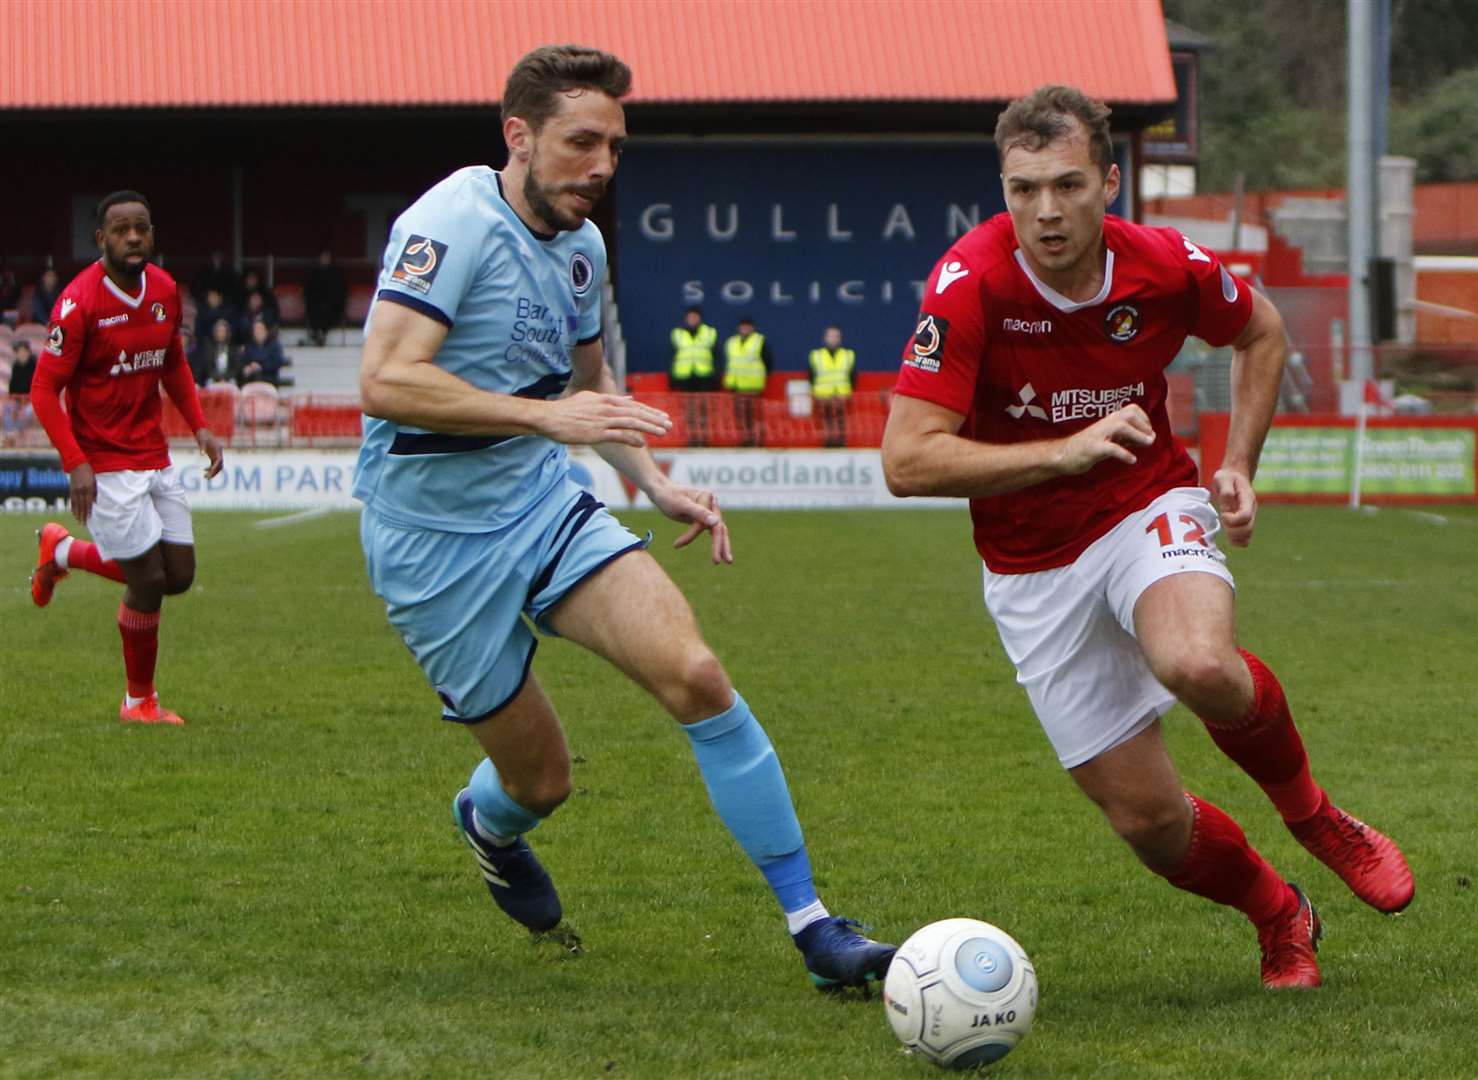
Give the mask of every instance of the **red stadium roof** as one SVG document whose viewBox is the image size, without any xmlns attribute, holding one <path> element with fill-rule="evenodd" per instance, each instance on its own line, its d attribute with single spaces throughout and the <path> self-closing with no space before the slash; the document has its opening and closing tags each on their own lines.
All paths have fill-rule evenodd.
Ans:
<svg viewBox="0 0 1478 1080">
<path fill-rule="evenodd" d="M 1007 100 L 1047 81 L 1068 82 L 1112 103 L 1169 103 L 1175 96 L 1160 0 L 522 0 L 4 0 L 0 12 L 10 61 L 0 66 L 0 109 L 479 105 L 497 101 L 511 63 L 533 46 L 571 41 L 611 49 L 634 68 L 633 101 L 650 104 L 912 101 L 989 102 Z"/>
</svg>

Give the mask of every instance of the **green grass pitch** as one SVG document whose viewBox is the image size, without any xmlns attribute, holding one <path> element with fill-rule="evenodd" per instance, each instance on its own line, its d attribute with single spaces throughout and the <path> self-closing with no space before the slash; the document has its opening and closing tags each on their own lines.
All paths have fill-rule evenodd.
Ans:
<svg viewBox="0 0 1478 1080">
<path fill-rule="evenodd" d="M 841 1002 L 812 991 L 767 890 L 711 813 L 684 738 L 642 693 L 574 646 L 546 641 L 535 668 L 560 708 L 576 758 L 574 797 L 533 837 L 587 946 L 579 958 L 531 941 L 491 905 L 447 808 L 476 759 L 473 740 L 438 719 L 438 705 L 368 590 L 351 513 L 262 530 L 250 515 L 199 514 L 197 586 L 165 607 L 159 682 L 166 702 L 189 719 L 185 730 L 125 729 L 116 720 L 122 680 L 114 585 L 74 573 L 43 612 L 24 589 L 41 517 L 0 515 L 0 1077 L 929 1077 L 933 1068 L 900 1052 L 877 1000 Z M 1230 556 L 1240 584 L 1240 634 L 1283 678 L 1320 779 L 1342 803 L 1403 843 L 1419 881 L 1414 906 L 1394 919 L 1367 910 L 1293 842 L 1261 795 L 1181 709 L 1167 717 L 1168 736 L 1188 786 L 1228 808 L 1271 861 L 1310 892 L 1326 922 L 1323 990 L 1273 996 L 1259 989 L 1255 935 L 1240 915 L 1179 893 L 1140 868 L 1057 767 L 984 615 L 964 512 L 732 513 L 738 565 L 714 569 L 701 551 L 670 551 L 677 526 L 637 513 L 627 522 L 658 532 L 654 551 L 690 596 L 708 637 L 771 734 L 787 770 L 826 902 L 896 941 L 929 920 L 967 914 L 1005 926 L 1034 957 L 1043 996 L 1034 1033 L 992 1073 L 1004 1077 L 1474 1077 L 1476 1065 L 1478 776 L 1473 745 L 1478 682 L 1478 514 L 1265 507 L 1255 546 Z"/>
</svg>

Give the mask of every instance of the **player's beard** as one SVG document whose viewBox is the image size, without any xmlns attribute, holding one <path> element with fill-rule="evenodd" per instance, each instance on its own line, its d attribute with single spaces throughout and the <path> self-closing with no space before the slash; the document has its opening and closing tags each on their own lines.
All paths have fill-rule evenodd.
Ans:
<svg viewBox="0 0 1478 1080">
<path fill-rule="evenodd" d="M 578 185 L 571 185 L 556 189 L 547 188 L 537 180 L 537 152 L 531 157 L 523 188 L 523 197 L 530 208 L 537 217 L 556 231 L 566 231 L 579 229 L 586 219 L 585 215 L 563 211 L 555 204 L 554 197 L 565 192 L 579 193 L 595 202 L 604 194 L 603 190 L 598 192 Z"/>
</svg>

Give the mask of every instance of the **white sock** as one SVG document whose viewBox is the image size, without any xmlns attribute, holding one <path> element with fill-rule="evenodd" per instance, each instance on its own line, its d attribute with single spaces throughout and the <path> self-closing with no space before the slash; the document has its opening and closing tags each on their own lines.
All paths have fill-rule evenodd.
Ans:
<svg viewBox="0 0 1478 1080">
<path fill-rule="evenodd" d="M 58 568 L 63 569 L 68 569 L 68 563 L 67 558 L 75 538 L 69 535 L 59 542 L 54 550 L 54 561 Z"/>
<path fill-rule="evenodd" d="M 800 933 L 805 928 L 815 922 L 828 918 L 829 914 L 823 903 L 818 899 L 809 905 L 792 912 L 785 912 L 788 930 L 793 935 Z"/>
<path fill-rule="evenodd" d="M 137 697 L 126 693 L 125 696 L 125 702 L 126 706 L 131 708 L 138 705 L 148 699 L 141 697 Z"/>
<path fill-rule="evenodd" d="M 486 826 L 474 808 L 472 817 L 474 829 L 482 839 L 498 847 L 509 846 L 517 840 L 517 836 L 507 837 L 495 833 Z"/>
</svg>

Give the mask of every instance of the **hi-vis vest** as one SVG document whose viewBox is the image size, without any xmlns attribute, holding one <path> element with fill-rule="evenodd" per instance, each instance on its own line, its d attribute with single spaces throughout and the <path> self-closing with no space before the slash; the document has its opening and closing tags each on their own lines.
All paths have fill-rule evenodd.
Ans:
<svg viewBox="0 0 1478 1080">
<path fill-rule="evenodd" d="M 745 341 L 736 334 L 728 339 L 725 346 L 726 364 L 723 382 L 724 389 L 755 394 L 763 393 L 766 383 L 766 371 L 761 358 L 765 337 L 756 331 Z"/>
<path fill-rule="evenodd" d="M 686 380 L 693 377 L 704 378 L 711 377 L 714 372 L 714 348 L 717 343 L 717 332 L 712 326 L 701 324 L 692 332 L 686 327 L 675 328 L 670 335 L 674 353 L 671 369 L 671 379 L 676 380 Z"/>
<path fill-rule="evenodd" d="M 815 376 L 812 389 L 814 398 L 847 397 L 852 393 L 851 376 L 855 363 L 855 351 L 845 348 L 839 348 L 834 355 L 825 347 L 810 351 L 810 364 Z"/>
</svg>

